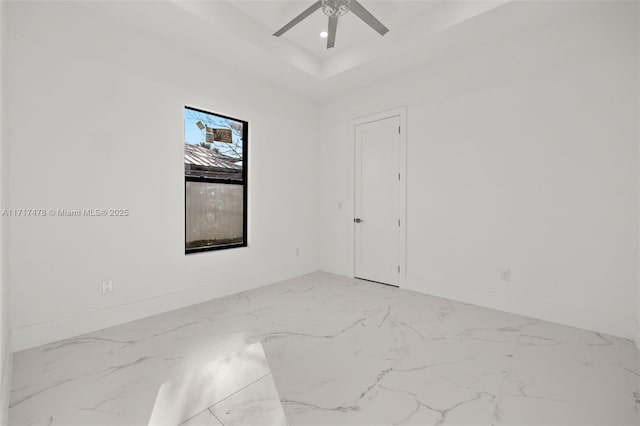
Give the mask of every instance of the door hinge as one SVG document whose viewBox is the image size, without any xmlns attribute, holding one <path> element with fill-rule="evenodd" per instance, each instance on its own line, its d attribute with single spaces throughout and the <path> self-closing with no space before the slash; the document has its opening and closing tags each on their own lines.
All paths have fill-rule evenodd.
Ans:
<svg viewBox="0 0 640 426">
<path fill-rule="evenodd" d="M 397 272 L 400 273 L 400 266 L 397 266 Z"/>
<path fill-rule="evenodd" d="M 398 221 L 397 220 L 398 223 L 399 228 L 401 226 L 401 222 L 399 218 Z"/>
<path fill-rule="evenodd" d="M 398 173 L 398 178 L 399 182 L 401 179 L 401 175 L 402 174 Z"/>
<path fill-rule="evenodd" d="M 401 128 L 399 125 L 398 130 L 399 135 L 401 132 Z"/>
</svg>

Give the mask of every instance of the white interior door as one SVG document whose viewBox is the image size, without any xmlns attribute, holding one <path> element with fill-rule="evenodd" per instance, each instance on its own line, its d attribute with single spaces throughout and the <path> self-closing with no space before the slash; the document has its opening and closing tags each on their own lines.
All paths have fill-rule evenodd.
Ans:
<svg viewBox="0 0 640 426">
<path fill-rule="evenodd" d="M 372 122 L 356 125 L 355 130 L 355 214 L 354 222 L 355 232 L 355 277 L 393 285 L 399 285 L 400 245 L 400 180 L 399 176 L 400 160 L 400 117 L 396 116 Z"/>
</svg>

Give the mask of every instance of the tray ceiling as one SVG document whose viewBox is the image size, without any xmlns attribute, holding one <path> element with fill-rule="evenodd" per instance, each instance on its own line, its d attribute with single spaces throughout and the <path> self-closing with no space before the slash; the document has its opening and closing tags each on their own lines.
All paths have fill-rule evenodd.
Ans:
<svg viewBox="0 0 640 426">
<path fill-rule="evenodd" d="M 392 77 L 421 65 L 448 49 L 459 48 L 477 41 L 465 33 L 456 40 L 437 40 L 440 34 L 484 17 L 483 37 L 490 37 L 496 32 L 528 19 L 526 11 L 518 12 L 517 19 L 509 19 L 513 11 L 495 14 L 510 4 L 509 0 L 484 1 L 480 0 L 458 1 L 444 0 L 422 1 L 385 0 L 359 0 L 391 30 L 383 38 L 350 12 L 339 20 L 336 48 L 326 50 L 326 41 L 318 34 L 327 27 L 327 17 L 319 10 L 280 38 L 271 36 L 275 31 L 311 4 L 313 0 L 298 1 L 268 0 L 220 0 L 214 1 L 158 0 L 157 1 L 99 2 L 104 11 L 121 20 L 188 49 L 262 79 L 274 83 L 315 101 L 325 100 Z"/>
</svg>

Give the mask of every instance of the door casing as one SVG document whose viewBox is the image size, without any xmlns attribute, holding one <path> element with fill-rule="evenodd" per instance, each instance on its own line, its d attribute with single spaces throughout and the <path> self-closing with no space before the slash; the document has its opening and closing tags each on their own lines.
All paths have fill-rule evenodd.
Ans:
<svg viewBox="0 0 640 426">
<path fill-rule="evenodd" d="M 399 287 L 404 287 L 406 280 L 406 246 L 407 242 L 406 233 L 407 226 L 406 222 L 407 168 L 407 110 L 406 105 L 389 110 L 365 116 L 352 120 L 351 130 L 352 132 L 352 144 L 353 160 L 352 164 L 353 170 L 352 180 L 353 196 L 353 207 L 351 220 L 355 219 L 356 193 L 356 169 L 355 165 L 356 157 L 356 126 L 398 116 L 400 119 L 400 133 L 399 144 L 400 142 L 399 167 L 400 179 L 398 203 L 397 209 L 399 213 L 400 224 L 399 253 L 399 262 L 400 270 L 397 283 Z M 355 228 L 352 228 L 352 277 L 356 276 L 356 239 Z M 354 227 L 357 225 L 352 223 Z"/>
</svg>

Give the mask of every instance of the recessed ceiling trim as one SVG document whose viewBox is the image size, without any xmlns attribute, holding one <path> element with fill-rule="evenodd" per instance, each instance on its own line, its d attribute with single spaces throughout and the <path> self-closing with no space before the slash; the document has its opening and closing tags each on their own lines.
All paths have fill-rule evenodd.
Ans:
<svg viewBox="0 0 640 426">
<path fill-rule="evenodd" d="M 202 55 L 203 63 L 227 65 L 296 93 L 311 100 L 322 100 L 346 93 L 391 77 L 430 61 L 429 57 L 441 51 L 440 33 L 444 33 L 457 25 L 471 20 L 512 1 L 458 1 L 438 0 L 426 2 L 407 2 L 392 0 L 367 2 L 372 12 L 392 25 L 393 31 L 381 38 L 353 14 L 348 13 L 342 18 L 349 21 L 348 27 L 357 30 L 350 46 L 343 48 L 339 45 L 327 55 L 324 40 L 318 37 L 318 31 L 326 26 L 326 16 L 317 14 L 323 23 L 310 21 L 302 23 L 293 30 L 308 34 L 310 40 L 306 45 L 286 36 L 278 39 L 271 36 L 279 24 L 283 12 L 299 10 L 301 2 L 274 0 L 265 1 L 238 0 L 209 2 L 182 0 L 163 0 L 150 2 L 98 2 L 101 8 L 116 18 L 189 51 Z M 482 19 L 497 30 L 486 29 L 488 33 L 499 32 L 505 25 L 498 24 L 511 16 L 521 20 L 528 9 L 515 6 L 493 18 Z M 457 39 L 456 50 L 462 48 L 464 43 L 472 43 L 467 34 L 467 41 Z M 149 15 L 151 6 L 154 20 L 144 19 Z M 338 37 L 342 39 L 342 29 Z M 318 47 L 310 49 L 313 44 Z"/>
<path fill-rule="evenodd" d="M 381 40 L 375 40 L 338 52 L 321 63 L 322 70 L 319 78 L 325 80 L 357 67 L 376 60 L 385 60 L 394 55 L 399 49 L 405 51 L 412 47 L 419 51 L 419 45 L 427 39 L 440 32 L 508 3 L 514 0 L 496 0 L 492 1 L 440 1 L 430 8 L 408 20 Z"/>
<path fill-rule="evenodd" d="M 320 73 L 321 65 L 319 59 L 293 43 L 279 43 L 270 37 L 264 37 L 272 31 L 263 24 L 234 7 L 233 1 L 217 1 L 209 2 L 203 1 L 169 0 L 175 5 L 189 12 L 197 18 L 208 21 L 212 31 L 221 32 L 220 40 L 226 43 L 230 43 L 232 38 L 241 39 L 293 66 L 306 73 L 317 77 Z"/>
</svg>

